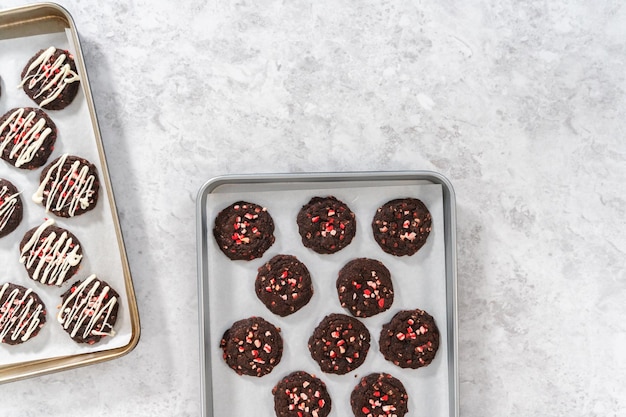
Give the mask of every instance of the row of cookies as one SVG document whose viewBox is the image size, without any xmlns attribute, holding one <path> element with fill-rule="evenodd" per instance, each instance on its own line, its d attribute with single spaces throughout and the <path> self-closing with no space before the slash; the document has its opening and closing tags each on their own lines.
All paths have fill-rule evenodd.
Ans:
<svg viewBox="0 0 626 417">
<path fill-rule="evenodd" d="M 55 111 L 64 109 L 73 101 L 79 91 L 80 79 L 71 53 L 67 50 L 52 47 L 38 51 L 28 62 L 21 73 L 20 87 L 39 107 L 19 107 L 11 109 L 0 118 L 0 157 L 14 168 L 31 171 L 43 167 L 53 152 L 58 138 L 58 129 L 52 117 L 42 109 Z M 96 167 L 84 158 L 64 153 L 42 169 L 39 185 L 32 196 L 32 201 L 43 206 L 46 212 L 62 218 L 73 218 L 94 209 L 97 204 L 100 184 Z M 92 344 L 112 334 L 119 305 L 119 296 L 107 283 L 93 275 L 76 282 L 61 296 L 62 301 L 57 319 L 76 342 Z M 70 231 L 56 226 L 54 220 L 46 219 L 40 226 L 30 229 L 24 236 L 19 246 L 19 262 L 24 264 L 30 278 L 41 284 L 61 286 L 77 272 L 82 256 L 82 245 Z M 45 323 L 47 309 L 33 289 L 8 282 L 3 285 L 0 300 L 0 326 L 1 342 L 11 345 L 22 343 L 36 336 Z M 17 228 L 23 217 L 22 193 L 7 179 L 0 181 L 0 237 L 7 236 Z"/>
<path fill-rule="evenodd" d="M 119 294 L 105 282 L 98 279 L 94 274 L 83 280 L 77 281 L 66 291 L 61 296 L 59 311 L 56 317 L 61 327 L 68 333 L 72 340 L 78 343 L 94 344 L 106 336 L 111 336 L 114 332 L 113 327 L 117 319 L 119 304 Z M 30 288 L 11 283 L 5 283 L 0 288 L 0 337 L 3 343 L 10 345 L 19 345 L 37 336 L 46 323 L 47 311 L 45 305 L 37 293 Z"/>
<path fill-rule="evenodd" d="M 355 317 L 371 317 L 387 310 L 392 306 L 394 299 L 394 290 L 390 271 L 381 261 L 369 258 L 356 258 L 345 264 L 339 272 L 336 282 L 337 295 L 341 306 L 346 309 Z M 259 300 L 273 313 L 282 317 L 292 314 L 298 311 L 310 301 L 314 293 L 314 288 L 310 273 L 306 265 L 293 255 L 279 254 L 272 258 L 259 268 L 255 281 L 255 292 Z"/>
<path fill-rule="evenodd" d="M 273 219 L 267 209 L 254 203 L 238 201 L 220 211 L 215 220 L 213 234 L 221 251 L 232 260 L 251 260 L 261 257 L 275 242 Z M 412 256 L 425 244 L 432 227 L 432 219 L 429 210 L 421 200 L 414 198 L 393 199 L 377 209 L 372 221 L 372 229 L 374 238 L 383 251 L 396 256 Z M 303 245 L 320 254 L 329 254 L 336 253 L 350 244 L 356 234 L 357 220 L 353 211 L 343 202 L 332 196 L 314 197 L 299 211 L 296 221 Z"/>
<path fill-rule="evenodd" d="M 284 342 L 279 328 L 262 317 L 252 316 L 235 322 L 224 332 L 219 345 L 223 352 L 222 356 L 227 365 L 238 374 L 260 377 L 269 374 L 281 360 Z M 356 369 L 363 364 L 369 351 L 371 338 L 369 330 L 360 320 L 344 314 L 332 313 L 324 317 L 312 332 L 308 342 L 308 348 L 311 356 L 322 372 L 343 375 Z M 402 368 L 415 369 L 429 365 L 433 361 L 439 347 L 440 336 L 438 328 L 433 317 L 424 310 L 414 309 L 398 311 L 390 321 L 382 326 L 379 337 L 379 349 L 385 359 Z"/>
<path fill-rule="evenodd" d="M 272 392 L 274 399 L 274 409 L 277 416 L 282 417 L 300 416 L 323 417 L 328 416 L 332 408 L 332 400 L 326 385 L 321 379 L 304 371 L 295 371 L 284 377 L 273 387 Z M 350 404 L 355 417 L 395 416 L 402 417 L 408 412 L 408 396 L 407 391 L 401 381 L 387 373 L 371 373 L 361 378 L 359 382 L 352 390 L 350 397 Z"/>
</svg>

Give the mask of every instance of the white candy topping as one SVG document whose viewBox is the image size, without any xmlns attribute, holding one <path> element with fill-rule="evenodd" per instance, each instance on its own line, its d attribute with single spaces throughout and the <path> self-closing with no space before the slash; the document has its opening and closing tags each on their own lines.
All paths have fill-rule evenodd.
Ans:
<svg viewBox="0 0 626 417">
<path fill-rule="evenodd" d="M 72 292 L 63 303 L 57 316 L 57 320 L 66 330 L 71 328 L 70 334 L 73 338 L 78 332 L 82 326 L 85 326 L 82 334 L 82 338 L 87 338 L 91 335 L 100 336 L 114 336 L 113 323 L 109 322 L 111 313 L 118 301 L 116 297 L 109 294 L 110 288 L 108 285 L 101 288 L 102 283 L 94 274 L 85 279 L 82 283 L 71 290 Z M 99 328 L 95 327 L 101 321 L 103 325 Z"/>
<path fill-rule="evenodd" d="M 81 79 L 76 72 L 72 71 L 68 57 L 64 54 L 59 55 L 53 63 L 49 62 L 55 53 L 57 48 L 50 47 L 39 55 L 28 68 L 24 77 L 18 87 L 21 87 L 28 82 L 28 88 L 32 89 L 37 85 L 41 83 L 39 91 L 33 98 L 35 99 L 41 96 L 46 98 L 38 104 L 42 107 L 56 99 L 63 91 L 67 85 Z"/>
<path fill-rule="evenodd" d="M 88 174 L 90 170 L 89 166 L 82 164 L 80 160 L 76 159 L 67 172 L 63 173 L 63 167 L 69 155 L 64 154 L 50 167 L 36 192 L 33 196 L 33 201 L 39 204 L 45 204 L 46 212 L 52 211 L 59 212 L 68 207 L 68 212 L 70 216 L 74 216 L 78 207 L 85 209 L 90 206 L 90 201 L 94 193 L 95 175 Z M 48 184 L 50 184 L 49 191 L 44 191 Z M 52 204 L 56 199 L 56 204 Z"/>
<path fill-rule="evenodd" d="M 6 299 L 0 306 L 0 339 L 4 339 L 8 334 L 11 340 L 15 341 L 19 339 L 23 342 L 27 341 L 36 330 L 42 326 L 40 317 L 46 313 L 43 304 L 38 304 L 34 308 L 35 299 L 29 295 L 33 292 L 28 288 L 24 293 L 21 298 L 19 297 L 20 289 L 16 288 L 9 292 L 9 283 L 5 283 L 0 289 L 0 301 Z"/>
<path fill-rule="evenodd" d="M 10 194 L 9 190 L 7 186 L 3 186 L 0 190 L 0 232 L 4 229 L 15 210 L 18 200 L 19 193 Z"/>
<path fill-rule="evenodd" d="M 0 138 L 4 138 L 0 144 L 0 154 L 10 143 L 14 143 L 9 156 L 10 160 L 15 160 L 15 166 L 18 168 L 32 160 L 41 146 L 52 131 L 43 117 L 36 120 L 36 113 L 32 110 L 26 115 L 26 108 L 17 108 L 14 112 L 10 114 L 6 120 L 0 127 Z"/>
<path fill-rule="evenodd" d="M 53 219 L 48 219 L 42 225 L 38 227 L 29 240 L 23 247 L 19 261 L 29 269 L 34 266 L 36 267 L 31 278 L 44 284 L 55 285 L 60 286 L 65 280 L 69 278 L 68 273 L 71 268 L 77 265 L 82 260 L 82 255 L 77 252 L 80 250 L 80 245 L 71 238 L 65 230 L 60 236 L 53 232 L 44 237 L 42 235 L 46 229 L 55 223 Z"/>
</svg>

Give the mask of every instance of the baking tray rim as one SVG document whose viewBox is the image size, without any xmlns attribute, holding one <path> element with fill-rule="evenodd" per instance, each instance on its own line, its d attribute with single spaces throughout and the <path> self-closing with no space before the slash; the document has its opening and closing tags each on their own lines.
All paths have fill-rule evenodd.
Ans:
<svg viewBox="0 0 626 417">
<path fill-rule="evenodd" d="M 211 366 L 210 359 L 211 347 L 209 319 L 209 309 L 205 308 L 204 300 L 208 298 L 208 285 L 203 285 L 208 278 L 208 260 L 207 251 L 208 220 L 205 215 L 208 196 L 220 186 L 231 184 L 265 184 L 285 182 L 294 183 L 324 183 L 357 182 L 371 180 L 380 181 L 424 181 L 442 185 L 444 213 L 444 234 L 446 274 L 446 294 L 448 351 L 449 417 L 459 417 L 458 327 L 457 294 L 456 213 L 456 198 L 454 189 L 449 179 L 439 172 L 427 170 L 406 170 L 402 171 L 360 171 L 326 172 L 273 173 L 251 174 L 230 174 L 215 176 L 204 183 L 198 191 L 196 203 L 198 298 L 198 314 L 200 334 L 199 343 L 201 406 L 201 416 L 206 417 L 213 417 L 212 378 L 208 374 Z"/>
<path fill-rule="evenodd" d="M 124 276 L 124 281 L 127 298 L 128 310 L 131 327 L 131 336 L 129 341 L 126 345 L 115 348 L 92 352 L 54 357 L 8 365 L 0 366 L 0 384 L 6 383 L 97 363 L 121 357 L 132 351 L 138 343 L 141 334 L 138 307 L 118 215 L 103 145 L 87 72 L 83 57 L 83 53 L 75 23 L 69 11 L 59 4 L 52 2 L 42 2 L 0 10 L 0 17 L 5 25 L 16 27 L 26 24 L 35 24 L 27 20 L 57 19 L 62 21 L 64 27 L 69 30 L 77 50 L 75 61 L 82 78 L 82 86 L 90 116 L 101 168 L 100 182 L 104 183 L 111 208 L 111 215 L 120 254 L 120 259 Z M 24 16 L 24 20 L 20 20 L 20 16 Z M 15 21 L 5 22 L 13 18 Z M 10 27 L 3 30 L 11 30 Z"/>
</svg>

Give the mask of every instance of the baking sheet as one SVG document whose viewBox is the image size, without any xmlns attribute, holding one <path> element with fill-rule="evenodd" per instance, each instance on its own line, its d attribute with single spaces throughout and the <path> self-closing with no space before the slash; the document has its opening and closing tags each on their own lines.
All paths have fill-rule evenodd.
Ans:
<svg viewBox="0 0 626 417">
<path fill-rule="evenodd" d="M 75 99 L 66 109 L 55 111 L 46 111 L 58 128 L 58 138 L 48 163 L 65 152 L 86 158 L 98 168 L 101 185 L 98 203 L 93 210 L 77 217 L 67 219 L 59 218 L 52 214 L 46 214 L 44 208 L 32 201 L 32 196 L 37 189 L 42 168 L 30 171 L 16 168 L 0 159 L 0 177 L 12 181 L 20 191 L 24 207 L 24 217 L 19 227 L 9 235 L 0 239 L 0 260 L 4 268 L 0 275 L 0 284 L 8 281 L 34 289 L 41 297 L 47 308 L 47 323 L 37 337 L 19 346 L 0 345 L 0 366 L 39 360 L 115 349 L 128 345 L 133 335 L 124 273 L 114 221 L 110 214 L 112 210 L 108 197 L 107 181 L 103 181 L 103 172 L 91 117 L 84 92 L 82 87 Z M 95 345 L 76 344 L 56 321 L 57 307 L 60 303 L 60 295 L 65 292 L 71 283 L 87 277 L 93 273 L 109 283 L 120 295 L 120 307 L 114 337 L 107 337 Z M 29 278 L 23 265 L 19 263 L 19 244 L 26 231 L 43 223 L 45 218 L 53 218 L 58 226 L 66 228 L 76 235 L 83 247 L 83 258 L 79 273 L 60 287 L 42 285 Z M 0 77 L 2 81 L 2 94 L 0 98 L 0 113 L 4 113 L 15 107 L 38 107 L 18 86 L 23 67 L 37 51 L 53 46 L 70 50 L 76 56 L 77 50 L 69 29 L 64 32 L 0 40 Z"/>
<path fill-rule="evenodd" d="M 295 370 L 303 370 L 318 376 L 327 384 L 333 403 L 331 416 L 353 415 L 349 403 L 350 393 L 361 377 L 371 372 L 388 372 L 400 379 L 409 393 L 409 412 L 416 415 L 443 416 L 453 415 L 456 401 L 456 391 L 449 366 L 456 353 L 450 351 L 449 326 L 456 323 L 450 319 L 450 293 L 446 255 L 445 211 L 442 185 L 430 183 L 397 185 L 387 183 L 338 181 L 326 184 L 294 184 L 289 181 L 263 184 L 261 179 L 260 184 L 226 184 L 206 197 L 206 225 L 205 236 L 207 264 L 208 299 L 200 299 L 208 310 L 209 324 L 204 327 L 210 334 L 204 339 L 210 343 L 209 365 L 205 366 L 208 382 L 207 416 L 274 416 L 272 388 L 281 377 Z M 350 314 L 339 306 L 335 285 L 337 274 L 344 264 L 357 257 L 370 257 L 382 261 L 391 271 L 396 300 L 390 310 L 370 318 L 360 319 L 370 330 L 371 346 L 364 364 L 346 375 L 324 374 L 309 354 L 307 342 L 314 329 L 325 315 L 335 312 Z M 238 375 L 224 364 L 218 344 L 224 332 L 235 320 L 258 314 L 281 328 L 285 344 L 281 363 L 269 374 L 261 378 Z M 211 233 L 215 216 L 221 209 L 237 200 L 246 200 L 266 207 L 276 223 L 276 242 L 261 258 L 251 261 L 230 261 L 217 247 Z M 424 309 L 434 316 L 441 333 L 441 344 L 435 360 L 429 366 L 415 370 L 400 368 L 385 360 L 378 349 L 378 339 L 381 327 L 400 309 Z M 427 205 L 433 216 L 433 229 L 425 246 L 412 257 L 397 257 L 384 253 L 372 238 L 371 221 L 376 209 L 389 200 L 402 197 L 418 197 Z M 273 314 L 255 297 L 254 284 L 257 268 L 278 253 L 294 254 L 310 269 L 314 287 L 314 296 L 308 305 L 292 315 L 282 318 Z M 346 203 L 356 213 L 358 234 L 349 246 L 332 255 L 320 255 L 302 246 L 295 220 L 300 207 L 308 202 L 311 197 L 333 195 Z"/>
</svg>

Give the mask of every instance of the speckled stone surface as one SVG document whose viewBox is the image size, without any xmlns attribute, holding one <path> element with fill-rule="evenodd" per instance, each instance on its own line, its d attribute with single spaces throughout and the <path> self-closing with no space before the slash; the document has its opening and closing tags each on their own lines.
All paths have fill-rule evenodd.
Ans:
<svg viewBox="0 0 626 417">
<path fill-rule="evenodd" d="M 197 416 L 200 412 L 195 226 L 195 197 L 203 182 L 216 175 L 232 173 L 421 169 L 440 171 L 452 181 L 457 195 L 460 416 L 626 416 L 626 302 L 626 201 L 623 190 L 626 179 L 626 77 L 626 5 L 616 0 L 590 2 L 550 1 L 300 1 L 107 1 L 59 1 L 72 13 L 80 34 L 140 308 L 143 335 L 134 352 L 113 361 L 0 386 L 1 415 L 42 416 Z M 23 1 L 3 0 L 1 8 L 23 5 Z"/>
</svg>

